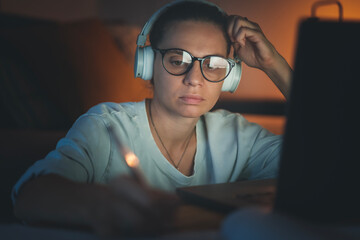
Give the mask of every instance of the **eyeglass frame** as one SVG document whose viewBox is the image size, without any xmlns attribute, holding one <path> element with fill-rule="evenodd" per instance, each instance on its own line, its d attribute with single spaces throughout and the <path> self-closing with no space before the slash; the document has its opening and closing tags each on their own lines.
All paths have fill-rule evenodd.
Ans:
<svg viewBox="0 0 360 240">
<path fill-rule="evenodd" d="M 200 62 L 200 68 L 202 75 L 207 81 L 215 83 L 223 81 L 228 77 L 231 71 L 235 66 L 236 65 L 236 61 L 230 58 L 226 58 L 218 55 L 208 55 L 202 58 L 193 56 L 192 54 L 185 50 L 180 48 L 173 48 L 163 49 L 153 48 L 153 50 L 161 53 L 162 57 L 162 64 L 164 69 L 170 74 L 174 76 L 179 76 L 187 74 L 192 68 L 194 64 L 195 60 Z M 171 50 L 178 50 L 183 51 L 189 54 L 191 58 L 191 62 L 183 74 L 176 74 L 169 72 L 169 70 L 165 67 L 164 62 L 164 57 L 166 53 L 167 52 Z M 220 57 L 228 61 L 230 68 L 228 72 L 225 77 L 219 80 L 216 81 L 208 80 L 203 71 L 203 63 L 206 58 L 213 57 Z"/>
</svg>

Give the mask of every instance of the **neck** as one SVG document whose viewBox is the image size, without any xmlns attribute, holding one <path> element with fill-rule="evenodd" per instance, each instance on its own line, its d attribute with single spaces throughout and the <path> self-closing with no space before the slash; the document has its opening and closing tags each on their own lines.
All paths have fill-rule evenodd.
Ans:
<svg viewBox="0 0 360 240">
<path fill-rule="evenodd" d="M 197 119 L 187 119 L 183 117 L 174 117 L 170 114 L 165 114 L 165 111 L 161 111 L 161 108 L 156 108 L 156 104 L 153 104 L 148 100 L 147 110 L 150 127 L 155 141 L 160 150 L 166 159 L 178 170 L 184 174 L 190 176 L 193 172 L 193 167 L 196 150 L 196 140 L 195 127 Z"/>
<path fill-rule="evenodd" d="M 183 144 L 186 139 L 188 139 L 189 135 L 194 133 L 196 124 L 199 118 L 188 118 L 173 114 L 169 114 L 168 112 L 164 111 L 162 107 L 158 106 L 155 101 L 148 101 L 147 107 L 148 117 L 150 121 L 150 115 L 149 114 L 151 106 L 151 114 L 152 120 L 155 126 L 163 141 L 167 143 L 167 146 L 171 147 L 172 145 L 176 145 Z M 151 121 L 150 124 L 152 125 Z"/>
</svg>

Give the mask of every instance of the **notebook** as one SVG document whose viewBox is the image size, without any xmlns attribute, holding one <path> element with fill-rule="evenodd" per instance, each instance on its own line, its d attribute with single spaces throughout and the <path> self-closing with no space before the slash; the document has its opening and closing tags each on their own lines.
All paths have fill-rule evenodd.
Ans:
<svg viewBox="0 0 360 240">
<path fill-rule="evenodd" d="M 276 192 L 268 187 L 265 179 L 257 183 L 263 187 L 257 189 L 256 193 L 250 192 L 246 193 L 247 189 L 243 189 L 245 182 L 180 188 L 176 190 L 180 197 L 187 201 L 224 211 L 231 211 L 237 208 L 262 203 L 259 199 L 263 196 L 270 201 L 274 201 L 274 210 L 312 221 L 341 222 L 360 219 L 360 199 L 358 195 L 360 180 L 360 155 L 358 151 L 360 147 L 360 120 L 358 110 L 360 106 L 360 88 L 356 87 L 360 84 L 360 23 L 354 22 L 339 22 L 305 20 L 300 23 L 299 27 L 293 81 L 290 96 L 287 105 L 287 120 L 280 164 L 280 170 L 277 183 L 270 181 L 270 185 L 276 185 Z M 253 201 L 244 201 L 241 195 Z"/>
<path fill-rule="evenodd" d="M 274 201 L 276 180 L 274 179 L 266 179 L 264 180 L 241 181 L 237 182 L 214 184 L 194 186 L 178 188 L 177 193 L 181 199 L 188 203 L 196 204 L 197 205 L 224 213 L 228 213 L 238 208 L 250 206 L 260 206 L 267 207 L 272 206 Z"/>
</svg>

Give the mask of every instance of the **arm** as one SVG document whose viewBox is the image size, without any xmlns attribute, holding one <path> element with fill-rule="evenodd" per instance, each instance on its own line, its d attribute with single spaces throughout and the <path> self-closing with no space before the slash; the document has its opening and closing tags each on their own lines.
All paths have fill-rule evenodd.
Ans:
<svg viewBox="0 0 360 240">
<path fill-rule="evenodd" d="M 137 232 L 148 232 L 161 230 L 168 221 L 174 206 L 175 199 L 174 196 L 142 187 L 130 179 L 123 177 L 117 179 L 109 186 L 81 183 L 77 183 L 54 174 L 41 176 L 24 184 L 20 191 L 14 207 L 15 216 L 31 224 L 52 225 L 78 227 L 92 229 L 97 233 L 101 235 L 116 235 Z"/>
<path fill-rule="evenodd" d="M 245 18 L 237 16 L 230 16 L 228 31 L 230 38 L 234 45 L 235 54 L 250 67 L 258 68 L 265 72 L 286 98 L 288 98 L 292 74 L 292 70 L 286 61 L 276 50 L 263 33 L 258 24 L 250 21 Z"/>
<path fill-rule="evenodd" d="M 150 231 L 152 226 L 154 230 L 161 228 L 174 209 L 176 201 L 175 196 L 158 191 L 138 183 L 127 177 L 123 176 L 127 173 L 119 171 L 113 173 L 121 175 L 105 185 L 95 184 L 101 182 L 108 165 L 108 161 L 111 154 L 111 143 L 107 127 L 104 120 L 95 114 L 81 116 L 69 131 L 64 139 L 60 140 L 55 151 L 48 154 L 45 159 L 38 161 L 23 175 L 14 188 L 13 193 L 13 198 L 15 202 L 15 215 L 21 219 L 33 224 L 53 224 L 63 226 L 87 227 L 101 234 L 109 233 L 114 236 L 119 231 L 133 230 Z M 96 109 L 91 112 L 98 112 L 107 106 L 102 105 L 100 110 Z"/>
<path fill-rule="evenodd" d="M 70 225 L 87 225 L 87 211 L 84 210 L 88 208 L 87 204 L 89 204 L 88 200 L 85 196 L 90 194 L 91 189 L 87 188 L 81 188 L 81 184 L 72 184 L 72 182 L 64 178 L 57 175 L 45 175 L 29 181 L 22 186 L 14 206 L 14 212 L 17 217 L 31 224 L 43 223 L 62 224 L 68 223 Z M 82 202 L 82 206 L 76 206 L 75 202 Z"/>
</svg>

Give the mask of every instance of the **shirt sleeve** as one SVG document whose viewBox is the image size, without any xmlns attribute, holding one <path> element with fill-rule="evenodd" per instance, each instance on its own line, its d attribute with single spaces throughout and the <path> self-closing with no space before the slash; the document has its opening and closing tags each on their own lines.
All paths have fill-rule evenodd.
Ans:
<svg viewBox="0 0 360 240">
<path fill-rule="evenodd" d="M 249 156 L 244 168 L 239 177 L 239 180 L 245 179 L 248 180 L 261 179 L 276 178 L 278 174 L 280 156 L 281 152 L 282 140 L 282 136 L 271 134 L 268 130 L 261 128 L 255 138 L 254 143 L 250 151 Z"/>
<path fill-rule="evenodd" d="M 208 170 L 211 175 L 212 182 L 216 183 L 231 182 L 241 180 L 246 180 L 274 178 L 278 175 L 278 165 L 282 140 L 282 136 L 273 134 L 259 125 L 248 121 L 240 113 L 232 113 L 225 110 L 217 110 L 217 111 L 207 114 L 205 118 L 205 131 L 206 133 L 204 138 L 207 143 L 206 159 L 211 159 L 211 165 Z"/>
<path fill-rule="evenodd" d="M 12 197 L 14 202 L 22 185 L 26 182 L 39 176 L 49 174 L 57 174 L 73 181 L 90 183 L 95 181 L 99 182 L 107 167 L 110 151 L 110 143 L 109 134 L 104 119 L 98 116 L 89 114 L 85 114 L 76 121 L 65 137 L 58 142 L 55 150 L 49 153 L 45 158 L 34 163 L 22 176 L 13 188 Z"/>
</svg>

